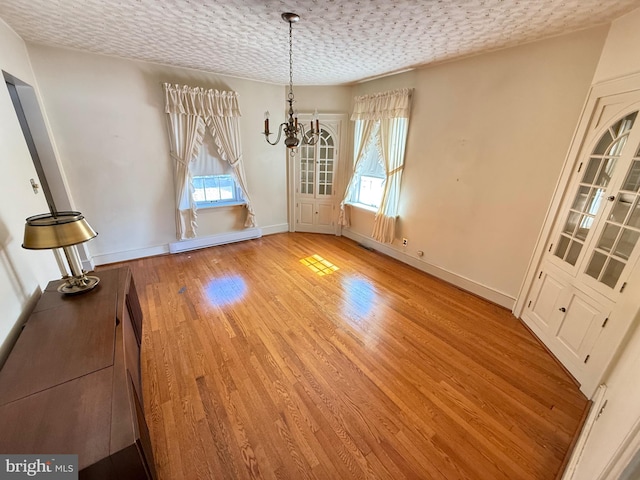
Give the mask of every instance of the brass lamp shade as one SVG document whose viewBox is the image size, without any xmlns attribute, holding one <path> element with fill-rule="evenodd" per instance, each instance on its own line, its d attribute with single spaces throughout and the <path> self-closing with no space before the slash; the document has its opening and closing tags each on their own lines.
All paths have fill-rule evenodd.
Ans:
<svg viewBox="0 0 640 480">
<path fill-rule="evenodd" d="M 80 212 L 69 211 L 65 211 L 55 214 L 42 214 L 33 216 L 26 219 L 24 235 L 23 248 L 28 249 L 50 249 L 70 246 L 82 243 L 95 237 L 97 234 L 86 221 Z"/>
<path fill-rule="evenodd" d="M 26 249 L 62 249 L 71 270 L 71 275 L 66 274 L 66 268 L 62 265 L 60 259 L 58 264 L 63 272 L 63 281 L 58 288 L 59 292 L 68 295 L 73 295 L 87 292 L 96 287 L 99 282 L 99 277 L 89 276 L 84 272 L 75 246 L 93 238 L 98 235 L 86 221 L 80 212 L 72 211 L 65 211 L 31 216 L 26 219 L 24 239 L 22 247 Z"/>
</svg>

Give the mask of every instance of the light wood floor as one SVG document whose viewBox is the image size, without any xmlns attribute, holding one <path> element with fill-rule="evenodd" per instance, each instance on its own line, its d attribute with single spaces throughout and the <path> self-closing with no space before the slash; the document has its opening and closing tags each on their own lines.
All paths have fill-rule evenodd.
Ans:
<svg viewBox="0 0 640 480">
<path fill-rule="evenodd" d="M 159 475 L 161 480 L 198 479 L 470 479 L 477 480 L 554 479 L 588 403 L 574 383 L 510 312 L 387 257 L 361 248 L 347 238 L 297 233 L 272 235 L 256 240 L 175 255 L 130 261 L 145 317 L 143 348 L 144 402 Z M 320 276 L 299 261 L 316 254 L 340 268 L 332 274 Z"/>
</svg>

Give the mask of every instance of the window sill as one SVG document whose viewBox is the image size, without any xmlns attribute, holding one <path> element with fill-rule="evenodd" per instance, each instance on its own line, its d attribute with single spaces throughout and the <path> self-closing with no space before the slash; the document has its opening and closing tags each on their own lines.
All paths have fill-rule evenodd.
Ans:
<svg viewBox="0 0 640 480">
<path fill-rule="evenodd" d="M 346 205 L 375 213 L 377 213 L 378 209 L 378 207 L 376 207 L 359 203 L 357 203 L 347 202 Z"/>
<path fill-rule="evenodd" d="M 196 201 L 195 205 L 198 210 L 213 210 L 226 207 L 245 206 L 247 202 L 234 202 L 212 203 L 197 203 Z"/>
</svg>

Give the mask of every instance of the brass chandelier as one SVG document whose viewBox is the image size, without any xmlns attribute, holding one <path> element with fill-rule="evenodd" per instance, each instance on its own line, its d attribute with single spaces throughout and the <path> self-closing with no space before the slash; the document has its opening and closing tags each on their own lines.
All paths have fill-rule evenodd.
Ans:
<svg viewBox="0 0 640 480">
<path fill-rule="evenodd" d="M 300 16 L 294 13 L 286 12 L 281 15 L 282 19 L 289 23 L 289 90 L 287 103 L 289 104 L 288 113 L 288 120 L 279 125 L 277 139 L 272 143 L 269 138 L 271 133 L 269 130 L 269 112 L 265 111 L 264 131 L 263 133 L 267 142 L 272 145 L 276 145 L 280 140 L 283 130 L 285 134 L 284 143 L 286 147 L 292 149 L 298 146 L 300 143 L 308 145 L 314 145 L 318 142 L 320 130 L 317 114 L 315 114 L 310 123 L 310 131 L 305 131 L 303 124 L 298 122 L 297 112 L 293 109 L 294 98 L 293 87 L 293 62 L 292 25 L 300 20 Z"/>
</svg>

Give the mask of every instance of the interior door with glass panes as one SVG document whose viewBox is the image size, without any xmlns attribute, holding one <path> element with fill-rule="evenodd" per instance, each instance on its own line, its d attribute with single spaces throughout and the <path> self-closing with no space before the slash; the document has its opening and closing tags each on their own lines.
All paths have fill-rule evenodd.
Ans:
<svg viewBox="0 0 640 480">
<path fill-rule="evenodd" d="M 313 145 L 303 144 L 297 148 L 294 174 L 296 179 L 294 203 L 295 207 L 295 231 L 331 234 L 336 232 L 336 215 L 338 163 L 339 131 L 338 124 L 323 121 L 320 125 L 320 133 L 317 143 Z"/>
<path fill-rule="evenodd" d="M 563 218 L 562 229 L 557 235 L 555 243 L 551 249 L 557 264 L 573 272 L 577 280 L 608 298 L 614 299 L 621 289 L 629 266 L 634 264 L 638 253 L 636 246 L 640 237 L 640 132 L 639 104 L 636 107 L 610 125 L 600 136 L 589 156 L 583 160 L 579 181 L 570 205 Z"/>
</svg>

